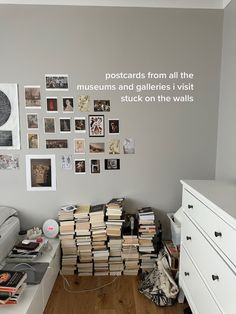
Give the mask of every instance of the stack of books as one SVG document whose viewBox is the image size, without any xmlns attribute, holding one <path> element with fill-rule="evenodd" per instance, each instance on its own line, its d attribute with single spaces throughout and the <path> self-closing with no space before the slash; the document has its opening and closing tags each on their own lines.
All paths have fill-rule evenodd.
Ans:
<svg viewBox="0 0 236 314">
<path fill-rule="evenodd" d="M 59 236 L 61 242 L 62 254 L 62 265 L 61 269 L 64 275 L 73 275 L 75 272 L 77 264 L 77 249 L 75 239 L 74 237 L 75 233 L 75 228 L 74 215 L 75 207 L 69 207 L 72 209 L 68 210 L 69 206 L 68 205 L 67 209 L 61 208 L 58 213 L 59 225 L 60 225 L 59 230 L 60 231 Z"/>
<path fill-rule="evenodd" d="M 140 267 L 139 264 L 139 255 L 138 248 L 139 244 L 138 237 L 137 235 L 123 235 L 122 252 L 122 258 L 124 262 L 124 269 L 123 274 L 126 275 L 137 275 Z"/>
<path fill-rule="evenodd" d="M 109 273 L 111 276 L 116 275 L 122 275 L 123 269 L 123 261 L 121 256 L 122 244 L 122 238 L 109 238 L 108 244 L 109 252 Z"/>
<path fill-rule="evenodd" d="M 27 275 L 25 272 L 11 271 L 0 270 L 0 304 L 14 304 L 18 303 L 18 302 L 21 297 L 26 286 L 26 282 Z"/>
<path fill-rule="evenodd" d="M 77 251 L 78 261 L 77 265 L 78 269 L 78 275 L 81 276 L 89 276 L 93 274 L 92 252 L 91 233 L 91 229 L 89 215 L 90 205 L 79 205 L 76 210 L 74 214 L 75 222 L 75 229 L 76 237 Z"/>
<path fill-rule="evenodd" d="M 112 198 L 106 205 L 106 215 L 107 219 L 106 223 L 107 231 L 107 235 L 111 237 L 121 237 L 121 233 L 122 225 L 124 221 L 124 219 L 122 219 L 122 215 L 124 203 L 124 198 Z"/>
<path fill-rule="evenodd" d="M 157 255 L 155 251 L 153 240 L 156 234 L 155 216 L 153 211 L 151 207 L 146 207 L 138 210 L 139 224 L 139 230 L 138 228 L 139 234 L 139 247 L 140 259 L 141 263 L 140 268 L 144 271 L 149 271 L 153 269 Z"/>
<path fill-rule="evenodd" d="M 96 276 L 100 276 L 109 275 L 109 270 L 108 263 L 109 253 L 108 249 L 103 249 L 105 250 L 99 250 L 93 251 L 94 267 L 94 275 Z"/>
</svg>

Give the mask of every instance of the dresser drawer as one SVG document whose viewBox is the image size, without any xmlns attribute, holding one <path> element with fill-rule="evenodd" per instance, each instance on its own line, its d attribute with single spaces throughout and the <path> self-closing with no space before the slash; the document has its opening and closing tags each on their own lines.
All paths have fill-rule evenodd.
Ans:
<svg viewBox="0 0 236 314">
<path fill-rule="evenodd" d="M 185 247 L 181 247 L 180 271 L 180 277 L 181 285 L 184 289 L 185 294 L 189 303 L 194 314 L 216 314 L 223 313 L 219 308 L 216 303 L 202 279 L 197 270 L 190 259 L 184 248 Z"/>
<path fill-rule="evenodd" d="M 220 307 L 224 309 L 227 314 L 235 314 L 236 304 L 235 292 L 236 290 L 236 275 L 219 255 L 211 245 L 196 227 L 184 213 L 183 219 L 182 238 L 182 245 L 184 246 L 195 263 L 199 271 L 205 280 L 209 288 L 214 295 Z M 230 287 L 227 290 L 226 287 Z"/>
<path fill-rule="evenodd" d="M 210 209 L 190 193 L 184 189 L 183 194 L 183 209 L 189 217 L 195 221 L 217 246 L 236 267 L 236 247 L 232 242 L 235 237 L 236 230 L 234 229 L 228 224 L 218 216 Z"/>
</svg>

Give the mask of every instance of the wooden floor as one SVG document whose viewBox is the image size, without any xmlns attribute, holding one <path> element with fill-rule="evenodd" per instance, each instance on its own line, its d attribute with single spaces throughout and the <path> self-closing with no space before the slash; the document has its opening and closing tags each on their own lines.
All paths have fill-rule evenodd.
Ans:
<svg viewBox="0 0 236 314">
<path fill-rule="evenodd" d="M 47 305 L 44 314 L 126 314 L 182 314 L 187 305 L 179 304 L 169 307 L 159 307 L 157 306 L 144 296 L 138 292 L 138 278 L 135 276 L 105 277 L 87 277 L 67 276 L 70 286 L 70 288 L 74 293 L 70 293 L 64 290 L 63 285 L 63 278 L 59 275 L 57 279 Z M 117 278 L 112 284 L 96 291 L 83 293 L 75 293 L 75 290 L 92 289 L 100 286 L 112 281 L 115 278 Z"/>
</svg>

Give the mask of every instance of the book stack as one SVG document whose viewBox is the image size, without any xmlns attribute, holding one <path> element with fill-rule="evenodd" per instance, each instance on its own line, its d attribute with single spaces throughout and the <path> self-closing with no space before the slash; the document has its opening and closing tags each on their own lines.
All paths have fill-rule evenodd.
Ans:
<svg viewBox="0 0 236 314">
<path fill-rule="evenodd" d="M 26 286 L 26 282 L 27 274 L 24 272 L 12 271 L 0 270 L 0 304 L 17 304 Z"/>
<path fill-rule="evenodd" d="M 74 219 L 74 212 L 75 208 L 74 207 L 69 210 L 64 210 L 62 206 L 62 209 L 58 212 L 59 224 L 59 237 L 61 242 L 62 254 L 62 265 L 61 269 L 64 275 L 71 275 L 75 272 L 77 264 L 77 249 L 75 240 L 74 236 L 75 232 L 74 230 L 75 226 Z"/>
<path fill-rule="evenodd" d="M 122 252 L 122 258 L 124 262 L 124 269 L 123 274 L 126 275 L 137 275 L 139 270 L 139 255 L 138 248 L 139 244 L 138 237 L 137 235 L 123 235 Z"/>
<path fill-rule="evenodd" d="M 139 224 L 139 230 L 138 228 L 139 236 L 139 247 L 140 259 L 141 263 L 140 268 L 144 271 L 150 271 L 154 267 L 157 256 L 156 252 L 154 247 L 153 240 L 156 234 L 156 230 L 155 219 L 154 213 L 151 207 L 146 207 L 138 210 Z"/>
<path fill-rule="evenodd" d="M 92 251 L 90 223 L 89 215 L 90 205 L 79 205 L 76 210 L 74 214 L 75 222 L 75 227 L 76 239 L 77 249 L 78 261 L 77 265 L 78 269 L 78 275 L 81 276 L 89 276 L 93 274 Z"/>
<path fill-rule="evenodd" d="M 122 275 L 123 268 L 123 261 L 121 255 L 122 245 L 122 241 L 124 241 L 120 238 L 109 238 L 108 244 L 109 252 L 109 273 L 111 276 L 116 275 Z"/>
<path fill-rule="evenodd" d="M 100 276 L 109 275 L 109 270 L 108 263 L 109 253 L 108 249 L 104 249 L 106 250 L 97 250 L 93 251 L 94 269 L 94 275 L 96 276 Z"/>
<path fill-rule="evenodd" d="M 107 219 L 106 223 L 107 231 L 107 235 L 110 237 L 121 237 L 121 233 L 122 225 L 124 220 L 122 218 L 122 214 L 124 202 L 124 198 L 112 198 L 106 205 L 106 215 Z"/>
</svg>

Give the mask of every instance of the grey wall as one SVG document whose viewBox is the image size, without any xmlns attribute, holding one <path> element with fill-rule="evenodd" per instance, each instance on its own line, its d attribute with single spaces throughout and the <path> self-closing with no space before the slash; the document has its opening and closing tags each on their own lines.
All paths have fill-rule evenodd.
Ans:
<svg viewBox="0 0 236 314">
<path fill-rule="evenodd" d="M 23 227 L 39 224 L 49 217 L 57 217 L 57 212 L 61 205 L 68 203 L 91 203 L 106 202 L 112 197 L 124 195 L 127 199 L 127 209 L 133 210 L 141 206 L 153 206 L 165 225 L 166 219 L 164 212 L 177 210 L 181 203 L 181 188 L 180 179 L 213 179 L 215 174 L 217 131 L 219 79 L 221 48 L 221 38 L 223 14 L 221 10 L 197 10 L 114 8 L 7 6 L 1 5 L 0 10 L 0 34 L 1 42 L 0 75 L 2 83 L 10 82 L 19 84 L 20 112 L 22 148 L 18 153 L 20 157 L 20 169 L 16 171 L 0 171 L 0 196 L 1 204 L 12 205 L 20 210 Z M 40 129 L 40 146 L 38 150 L 27 149 L 26 138 L 26 112 L 37 111 L 42 125 L 42 118 L 47 116 L 45 102 L 46 97 L 52 95 L 58 96 L 59 102 L 63 95 L 71 95 L 77 98 L 76 84 L 101 82 L 105 72 L 131 72 L 146 71 L 161 72 L 182 71 L 193 72 L 195 88 L 193 103 L 121 103 L 119 92 L 90 92 L 91 99 L 111 99 L 112 111 L 106 114 L 106 118 L 119 118 L 121 128 L 119 138 L 131 137 L 135 139 L 136 147 L 135 155 L 120 155 L 121 163 L 121 171 L 103 172 L 99 175 L 76 175 L 71 171 L 61 171 L 60 154 L 73 153 L 72 142 L 77 135 L 73 132 L 68 135 L 70 146 L 68 150 L 45 150 L 45 135 L 41 124 Z M 26 192 L 25 154 L 55 154 L 57 166 L 57 192 Z M 69 75 L 70 85 L 68 92 L 46 92 L 44 88 L 44 77 L 45 73 L 65 73 Z M 25 109 L 24 100 L 24 85 L 41 85 L 43 104 L 41 111 Z M 64 115 L 60 112 L 54 116 L 58 119 Z M 87 152 L 86 160 L 92 157 Z M 111 138 L 106 134 L 105 141 Z M 90 139 L 86 133 L 87 144 Z M 102 159 L 109 156 L 105 153 Z M 65 136 L 58 134 L 57 138 Z M 1 150 L 0 153 L 9 153 Z"/>
<path fill-rule="evenodd" d="M 236 1 L 232 0 L 231 2 L 224 11 L 223 45 L 222 56 L 221 82 L 220 93 L 219 117 L 218 132 L 217 161 L 216 168 L 216 178 L 219 179 L 236 180 L 236 147 L 235 143 L 236 125 L 235 121 L 236 119 L 235 93 L 236 71 L 236 64 L 235 60 L 236 48 L 236 41 L 235 37 L 236 25 Z"/>
</svg>

